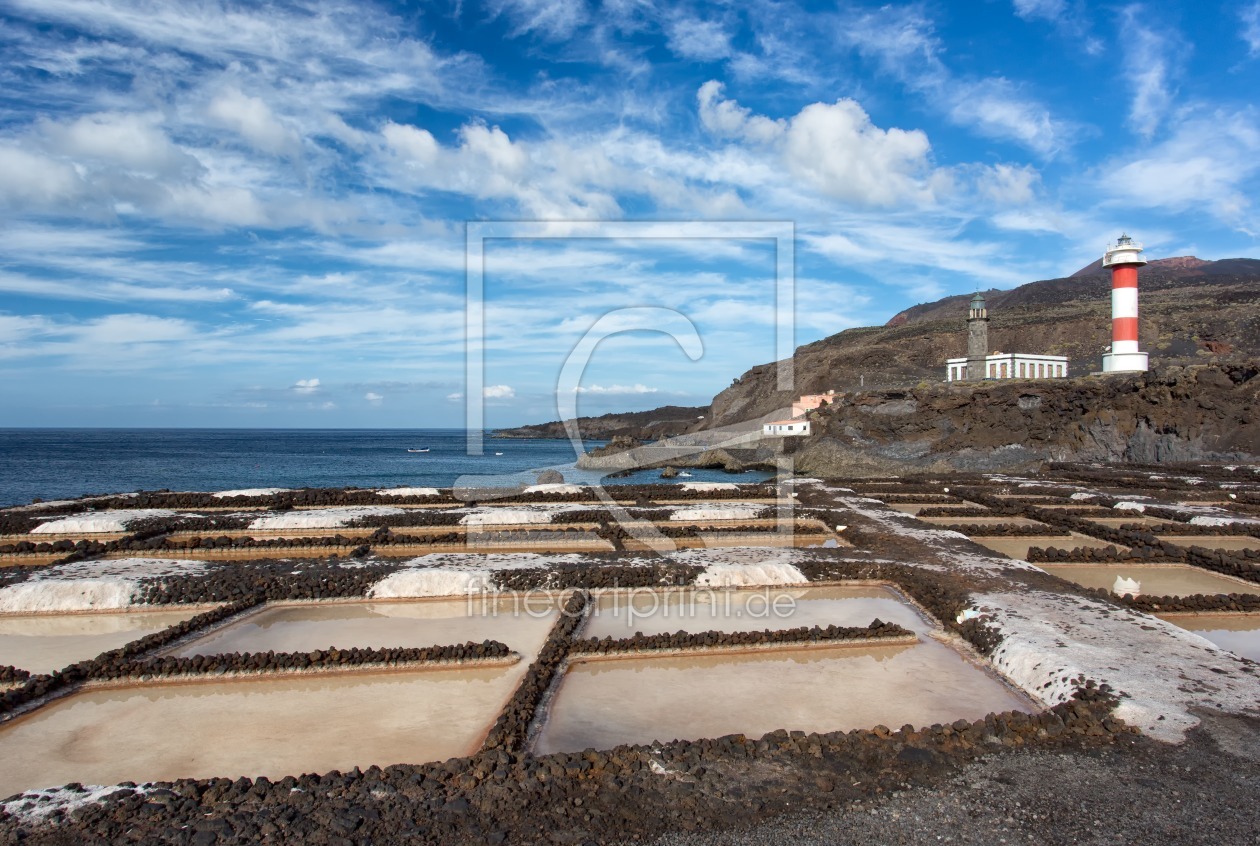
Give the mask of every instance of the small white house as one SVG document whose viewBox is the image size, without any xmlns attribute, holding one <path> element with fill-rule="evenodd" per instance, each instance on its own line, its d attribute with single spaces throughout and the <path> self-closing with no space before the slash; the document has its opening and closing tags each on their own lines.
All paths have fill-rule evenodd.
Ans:
<svg viewBox="0 0 1260 846">
<path fill-rule="evenodd" d="M 763 435 L 768 436 L 786 437 L 795 436 L 808 436 L 811 432 L 811 422 L 804 419 L 789 419 L 769 422 L 763 425 Z"/>
</svg>

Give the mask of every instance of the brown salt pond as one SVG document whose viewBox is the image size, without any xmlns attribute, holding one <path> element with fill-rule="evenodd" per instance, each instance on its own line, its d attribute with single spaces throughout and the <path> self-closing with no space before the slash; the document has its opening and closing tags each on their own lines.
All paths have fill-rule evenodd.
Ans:
<svg viewBox="0 0 1260 846">
<path fill-rule="evenodd" d="M 967 501 L 957 503 L 937 503 L 933 502 L 913 503 L 893 503 L 886 505 L 890 509 L 914 516 L 918 515 L 922 510 L 934 508 L 953 509 L 969 509 L 984 508 L 978 504 Z M 863 495 L 878 498 L 878 493 Z"/>
<path fill-rule="evenodd" d="M 543 642 L 559 611 L 555 595 L 539 594 L 492 595 L 439 599 L 290 604 L 270 605 L 247 617 L 173 651 L 173 655 L 186 656 L 274 650 L 278 652 L 307 651 L 331 647 L 344 648 L 421 647 L 497 639 L 530 661 Z"/>
<path fill-rule="evenodd" d="M 593 611 L 582 631 L 584 637 L 628 637 L 638 632 L 646 634 L 672 633 L 682 629 L 693 633 L 714 630 L 723 632 L 773 630 L 819 625 L 866 626 L 876 617 L 920 633 L 933 628 L 913 607 L 906 604 L 892 589 L 878 585 L 836 585 L 804 588 L 765 587 L 759 588 L 613 591 L 597 594 Z"/>
<path fill-rule="evenodd" d="M 885 725 L 896 727 L 908 723 L 920 726 L 981 717 L 992 711 L 1037 710 L 1030 702 L 944 644 L 926 638 L 914 646 L 832 647 L 762 653 L 634 657 L 574 663 L 566 674 L 534 750 L 541 754 L 661 740 L 710 738 L 738 732 L 754 738 L 776 729 L 824 732 Z"/>
<path fill-rule="evenodd" d="M 1117 578 L 1138 580 L 1140 594 L 1155 596 L 1186 596 L 1200 594 L 1222 594 L 1239 593 L 1260 595 L 1260 584 L 1250 582 L 1183 564 L 1044 564 L 1038 563 L 1038 567 L 1052 574 L 1088 588 L 1113 590 Z"/>
<path fill-rule="evenodd" d="M 118 648 L 147 634 L 164 629 L 194 616 L 205 608 L 182 608 L 169 610 L 85 613 L 41 614 L 0 614 L 0 665 L 12 665 L 36 674 L 49 673 L 80 661 L 91 659 L 106 651 Z"/>
<path fill-rule="evenodd" d="M 1192 535 L 1178 535 L 1171 533 L 1156 533 L 1160 539 L 1181 546 L 1190 547 L 1194 546 L 1223 551 L 1260 550 L 1260 538 L 1248 536 L 1214 536 Z"/>
<path fill-rule="evenodd" d="M 1260 614 L 1225 614 L 1197 613 L 1160 615 L 1164 619 L 1179 627 L 1198 634 L 1223 649 L 1250 660 L 1260 662 Z"/>
<path fill-rule="evenodd" d="M 1072 533 L 1062 536 L 991 537 L 985 536 L 971 537 L 971 541 L 1014 559 L 1026 559 L 1031 547 L 1049 548 L 1053 547 L 1069 550 L 1077 548 L 1104 548 L 1113 544 L 1078 533 Z"/>
<path fill-rule="evenodd" d="M 964 525 L 983 525 L 1025 527 L 1047 527 L 1045 523 L 1027 517 L 995 516 L 968 516 L 954 517 L 945 516 L 941 517 L 918 517 L 921 521 L 937 525 L 947 526 Z"/>
<path fill-rule="evenodd" d="M 167 683 L 85 691 L 47 705 L 0 728 L 0 796 L 75 781 L 90 784 L 168 780 L 183 777 L 241 776 L 278 778 L 292 774 L 440 760 L 474 753 L 519 680 L 526 662 L 507 667 L 473 667 L 370 674 L 291 676 L 215 682 Z"/>
</svg>

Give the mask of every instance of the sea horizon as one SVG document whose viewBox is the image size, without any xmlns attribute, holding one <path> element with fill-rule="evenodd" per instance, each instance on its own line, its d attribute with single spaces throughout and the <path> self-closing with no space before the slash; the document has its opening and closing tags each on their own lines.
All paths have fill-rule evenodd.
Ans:
<svg viewBox="0 0 1260 846">
<path fill-rule="evenodd" d="M 667 484 L 678 481 L 761 480 L 767 473 L 729 474 L 721 470 L 692 469 L 680 480 L 660 479 L 660 470 L 643 470 L 615 480 L 598 472 L 577 470 L 573 445 L 565 438 L 485 438 L 482 455 L 469 455 L 465 449 L 468 430 L 448 428 L 383 429 L 291 428 L 230 428 L 0 427 L 0 507 L 94 495 L 160 490 L 213 491 L 260 488 L 386 488 L 395 487 L 512 486 L 534 483 L 541 470 L 558 470 L 568 481 L 580 484 Z M 592 440 L 583 443 L 595 447 L 606 441 Z"/>
</svg>

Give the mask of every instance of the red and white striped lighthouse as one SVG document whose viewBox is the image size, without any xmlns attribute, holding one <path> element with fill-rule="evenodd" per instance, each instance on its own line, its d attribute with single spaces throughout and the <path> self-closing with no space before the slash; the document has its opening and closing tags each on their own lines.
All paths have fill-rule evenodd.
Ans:
<svg viewBox="0 0 1260 846">
<path fill-rule="evenodd" d="M 1112 326 L 1113 338 L 1110 353 L 1103 355 L 1103 372 L 1147 371 L 1148 367 L 1148 354 L 1139 350 L 1138 325 L 1138 268 L 1148 262 L 1140 256 L 1144 248 L 1125 233 L 1116 242 L 1108 246 L 1103 259 L 1103 268 L 1110 267 L 1112 271 Z"/>
</svg>

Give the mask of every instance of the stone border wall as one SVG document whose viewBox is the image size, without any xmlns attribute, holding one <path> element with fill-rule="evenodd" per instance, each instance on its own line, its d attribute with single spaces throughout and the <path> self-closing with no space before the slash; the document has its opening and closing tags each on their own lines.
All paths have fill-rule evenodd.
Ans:
<svg viewBox="0 0 1260 846">
<path fill-rule="evenodd" d="M 621 655 L 666 650 L 734 649 L 773 645 L 864 643 L 892 640 L 904 641 L 908 637 L 914 637 L 914 633 L 896 624 L 875 619 L 867 627 L 814 626 L 788 629 L 738 632 L 707 631 L 696 633 L 679 632 L 650 635 L 637 634 L 627 638 L 615 639 L 610 637 L 578 640 L 572 644 L 570 654 L 574 656 L 593 655 Z"/>
</svg>

